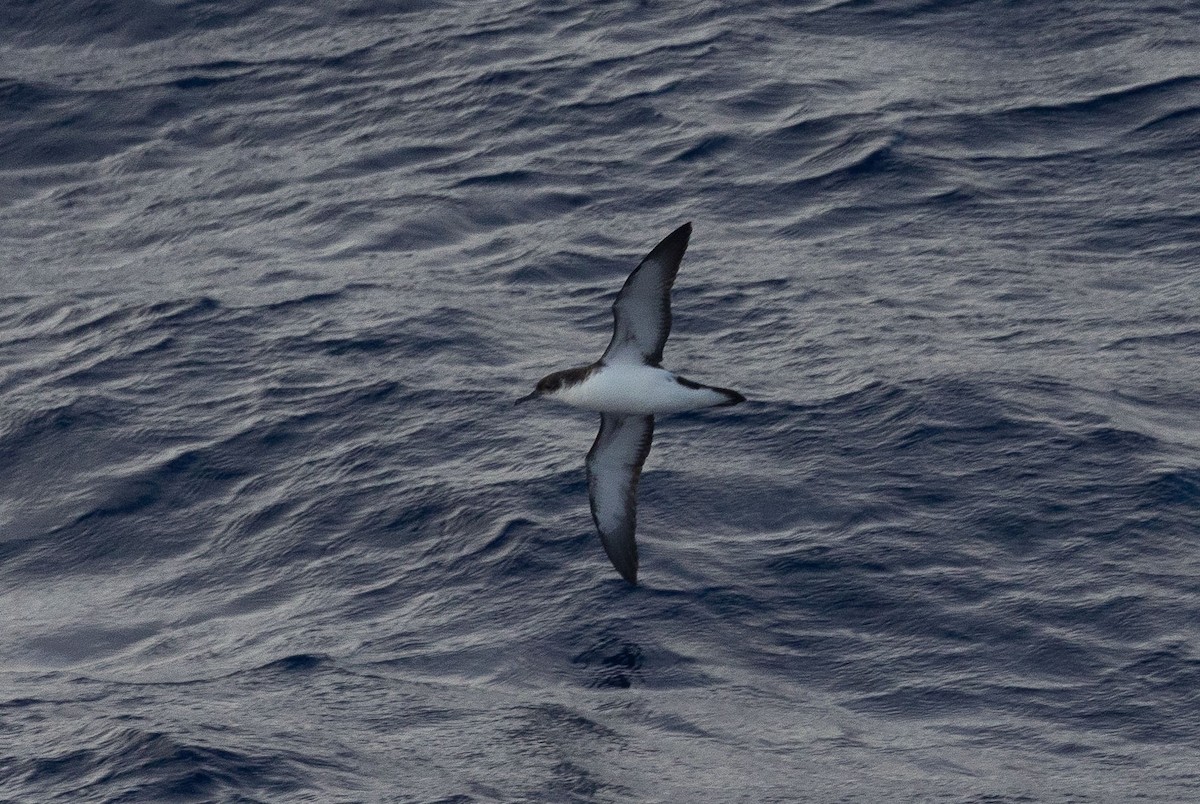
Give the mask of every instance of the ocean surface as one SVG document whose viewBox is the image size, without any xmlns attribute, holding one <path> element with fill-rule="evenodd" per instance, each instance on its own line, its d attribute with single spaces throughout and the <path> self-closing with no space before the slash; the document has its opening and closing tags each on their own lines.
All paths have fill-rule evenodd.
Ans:
<svg viewBox="0 0 1200 804">
<path fill-rule="evenodd" d="M 260 0 L 10 0 L 0 7 L 0 802 L 1200 802 L 1200 6 L 1192 3 L 986 1 L 277 3 Z M 696 228 L 676 286 L 667 367 L 748 396 L 740 407 L 660 417 L 639 493 L 640 587 L 624 584 L 604 556 L 590 521 L 583 463 L 598 417 L 554 405 L 512 407 L 545 373 L 595 360 L 611 335 L 610 303 L 631 268 L 665 234 L 690 219 Z"/>
</svg>

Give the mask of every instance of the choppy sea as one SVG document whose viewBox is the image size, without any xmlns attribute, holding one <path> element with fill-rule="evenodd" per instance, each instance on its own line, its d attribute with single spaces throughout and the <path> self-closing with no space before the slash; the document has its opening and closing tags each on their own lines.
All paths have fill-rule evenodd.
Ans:
<svg viewBox="0 0 1200 804">
<path fill-rule="evenodd" d="M 770 2 L 273 2 L 261 0 L 9 0 L 0 7 L 0 802 L 1188 802 L 1200 797 L 1200 10 L 1195 2 L 938 0 Z M 595 360 L 611 334 L 610 302 L 630 270 L 660 238 L 688 219 L 696 228 L 676 288 L 666 366 L 749 397 L 737 408 L 661 417 L 640 489 L 641 587 L 625 585 L 604 557 L 590 521 L 583 461 L 598 424 L 592 414 L 511 404 L 547 372 Z"/>
</svg>

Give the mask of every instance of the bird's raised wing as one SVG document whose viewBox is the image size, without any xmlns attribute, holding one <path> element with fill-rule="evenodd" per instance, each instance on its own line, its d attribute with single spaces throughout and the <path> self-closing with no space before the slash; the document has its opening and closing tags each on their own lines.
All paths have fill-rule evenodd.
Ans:
<svg viewBox="0 0 1200 804">
<path fill-rule="evenodd" d="M 602 414 L 600 430 L 586 460 L 591 512 L 605 550 L 612 563 L 625 580 L 636 584 L 638 560 L 635 538 L 636 516 L 636 493 L 641 470 L 652 444 L 654 416 Z"/>
<path fill-rule="evenodd" d="M 692 227 L 690 222 L 680 227 L 665 238 L 650 252 L 629 276 L 614 302 L 614 335 L 601 359 L 605 362 L 630 362 L 657 365 L 662 361 L 663 348 L 671 329 L 670 292 L 682 258 L 687 247 Z"/>
</svg>

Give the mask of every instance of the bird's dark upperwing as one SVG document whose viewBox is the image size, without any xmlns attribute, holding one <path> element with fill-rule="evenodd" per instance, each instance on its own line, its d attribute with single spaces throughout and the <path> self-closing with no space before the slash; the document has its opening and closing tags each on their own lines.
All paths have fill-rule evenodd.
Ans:
<svg viewBox="0 0 1200 804">
<path fill-rule="evenodd" d="M 605 550 L 612 563 L 625 580 L 636 584 L 638 560 L 635 538 L 636 518 L 636 492 L 643 464 L 651 448 L 654 423 L 654 416 L 618 415 L 606 413 L 602 415 L 600 430 L 586 460 L 591 512 Z"/>
<path fill-rule="evenodd" d="M 662 361 L 663 349 L 671 329 L 670 292 L 688 242 L 692 227 L 690 222 L 680 227 L 665 238 L 650 252 L 629 276 L 614 302 L 614 335 L 601 359 L 606 362 L 633 362 L 657 365 Z"/>
</svg>

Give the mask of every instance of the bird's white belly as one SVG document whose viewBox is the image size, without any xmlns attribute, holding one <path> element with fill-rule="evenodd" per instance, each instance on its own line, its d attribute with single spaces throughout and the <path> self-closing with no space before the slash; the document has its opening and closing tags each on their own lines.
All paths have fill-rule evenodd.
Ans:
<svg viewBox="0 0 1200 804">
<path fill-rule="evenodd" d="M 559 396 L 565 403 L 575 407 L 605 413 L 640 415 L 677 412 L 709 407 L 725 400 L 720 394 L 705 388 L 692 388 L 679 384 L 671 372 L 650 366 L 617 364 L 605 366 L 581 383 L 563 390 Z"/>
</svg>

